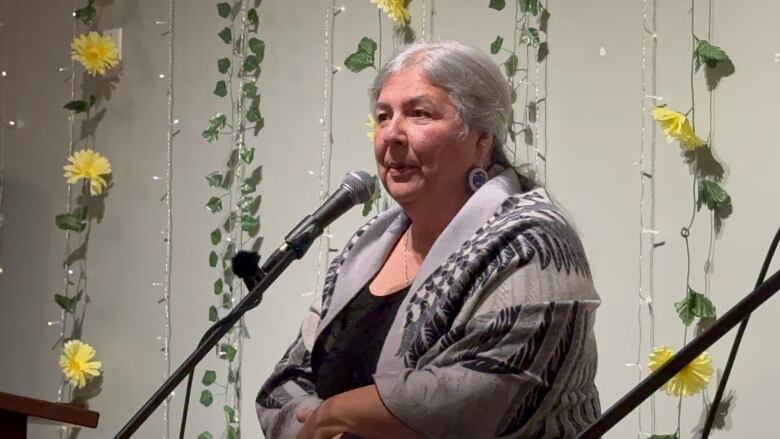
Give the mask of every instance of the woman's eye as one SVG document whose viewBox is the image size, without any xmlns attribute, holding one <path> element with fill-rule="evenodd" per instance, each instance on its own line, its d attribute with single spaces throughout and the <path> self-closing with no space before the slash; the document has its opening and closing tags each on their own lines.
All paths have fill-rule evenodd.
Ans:
<svg viewBox="0 0 780 439">
<path fill-rule="evenodd" d="M 376 121 L 378 122 L 382 122 L 388 119 L 390 117 L 386 114 L 379 114 L 375 116 Z"/>
<path fill-rule="evenodd" d="M 428 112 L 424 110 L 416 109 L 417 110 L 413 110 L 412 113 L 413 117 L 421 117 L 426 118 L 424 117 L 429 117 L 429 113 Z"/>
</svg>

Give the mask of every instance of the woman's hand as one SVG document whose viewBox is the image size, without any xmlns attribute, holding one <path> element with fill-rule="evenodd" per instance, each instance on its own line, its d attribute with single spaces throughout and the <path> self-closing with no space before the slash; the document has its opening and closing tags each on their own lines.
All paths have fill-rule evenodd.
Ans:
<svg viewBox="0 0 780 439">
<path fill-rule="evenodd" d="M 327 401 L 314 410 L 300 409 L 296 409 L 295 414 L 298 421 L 304 424 L 295 439 L 339 439 L 346 430 L 346 426 L 340 426 L 338 421 L 334 418 L 328 416 L 333 412 Z"/>
<path fill-rule="evenodd" d="M 296 439 L 330 439 L 339 438 L 341 434 L 349 432 L 360 437 L 376 439 L 417 439 L 421 437 L 402 423 L 389 412 L 382 402 L 375 386 L 371 385 L 352 390 L 335 396 L 326 400 L 314 410 L 297 409 L 295 413 L 298 420 L 304 424 Z"/>
</svg>

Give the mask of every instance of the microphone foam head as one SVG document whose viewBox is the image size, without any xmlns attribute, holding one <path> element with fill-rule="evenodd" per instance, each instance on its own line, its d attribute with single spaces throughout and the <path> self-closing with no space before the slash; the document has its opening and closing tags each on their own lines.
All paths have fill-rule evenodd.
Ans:
<svg viewBox="0 0 780 439">
<path fill-rule="evenodd" d="M 374 192 L 375 188 L 375 179 L 366 172 L 359 170 L 354 170 L 345 175 L 341 184 L 341 187 L 348 191 L 356 205 L 361 204 L 369 200 Z"/>
<path fill-rule="evenodd" d="M 260 258 L 259 254 L 255 252 L 250 252 L 241 250 L 232 258 L 232 267 L 233 273 L 242 279 L 252 276 L 258 269 L 258 265 Z"/>
</svg>

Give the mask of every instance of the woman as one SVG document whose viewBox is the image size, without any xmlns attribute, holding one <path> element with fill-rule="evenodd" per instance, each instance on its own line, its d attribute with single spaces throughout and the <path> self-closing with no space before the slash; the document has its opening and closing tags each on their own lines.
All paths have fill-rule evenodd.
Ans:
<svg viewBox="0 0 780 439">
<path fill-rule="evenodd" d="M 328 269 L 321 302 L 315 306 L 297 338 L 257 395 L 257 412 L 267 438 L 308 438 L 358 437 L 369 438 L 517 438 L 570 437 L 586 427 L 601 412 L 595 384 L 596 350 L 592 327 L 598 300 L 580 241 L 571 227 L 543 192 L 512 168 L 503 150 L 511 109 L 508 87 L 497 66 L 484 53 L 453 41 L 412 45 L 391 59 L 376 78 L 370 91 L 373 114 L 378 123 L 374 143 L 378 176 L 398 205 L 382 213 L 359 230 Z"/>
</svg>

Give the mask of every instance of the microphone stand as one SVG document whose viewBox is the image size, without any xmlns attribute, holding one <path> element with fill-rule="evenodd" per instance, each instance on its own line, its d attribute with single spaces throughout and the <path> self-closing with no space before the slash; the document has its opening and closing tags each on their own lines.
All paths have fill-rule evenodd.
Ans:
<svg viewBox="0 0 780 439">
<path fill-rule="evenodd" d="M 735 326 L 742 321 L 780 289 L 780 269 L 714 322 L 712 326 L 690 342 L 658 369 L 644 379 L 585 430 L 578 435 L 578 439 L 599 438 L 614 426 L 675 375 Z"/>
<path fill-rule="evenodd" d="M 262 295 L 287 267 L 296 259 L 300 259 L 306 252 L 312 243 L 322 232 L 322 228 L 314 222 L 307 216 L 285 239 L 285 243 L 270 256 L 260 270 L 262 275 L 256 286 L 238 303 L 231 312 L 216 323 L 208 330 L 197 347 L 189 356 L 170 376 L 116 435 L 113 439 L 124 439 L 129 438 L 169 395 L 184 378 L 193 371 L 196 366 L 202 359 L 219 341 L 245 313 L 259 305 L 262 299 Z"/>
</svg>

